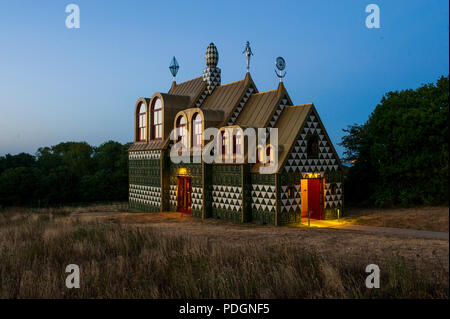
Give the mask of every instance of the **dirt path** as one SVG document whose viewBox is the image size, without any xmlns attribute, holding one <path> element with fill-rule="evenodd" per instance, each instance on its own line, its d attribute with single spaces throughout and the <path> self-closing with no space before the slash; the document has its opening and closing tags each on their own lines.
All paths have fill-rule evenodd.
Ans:
<svg viewBox="0 0 450 319">
<path fill-rule="evenodd" d="M 397 208 L 387 209 L 389 208 L 347 208 L 345 215 L 341 220 L 354 224 L 366 226 L 387 227 L 393 228 L 412 229 L 440 232 L 449 232 L 449 206 L 435 206 L 433 207 Z"/>
<path fill-rule="evenodd" d="M 318 227 L 338 229 L 348 230 L 352 230 L 368 232 L 375 233 L 381 233 L 402 236 L 421 238 L 427 238 L 449 240 L 449 233 L 447 232 L 423 231 L 425 230 L 406 229 L 389 227 L 369 226 L 359 225 L 355 225 L 343 222 L 341 223 L 333 221 L 314 221 L 309 224 L 313 227 Z M 308 224 L 304 224 L 305 226 Z"/>
<path fill-rule="evenodd" d="M 344 225 L 342 226 L 336 226 L 331 228 L 341 229 L 356 230 L 371 232 L 391 234 L 396 235 L 403 236 L 421 238 L 419 237 L 437 239 L 449 240 L 449 233 L 443 232 L 424 231 L 420 230 L 408 229 L 404 229 L 385 227 L 366 226 L 358 225 Z"/>
</svg>

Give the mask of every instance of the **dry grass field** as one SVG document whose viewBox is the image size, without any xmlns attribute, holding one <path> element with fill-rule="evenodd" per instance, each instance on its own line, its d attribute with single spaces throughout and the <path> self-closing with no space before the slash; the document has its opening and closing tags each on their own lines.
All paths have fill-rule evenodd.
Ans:
<svg viewBox="0 0 450 319">
<path fill-rule="evenodd" d="M 403 228 L 423 230 L 445 232 L 449 232 L 449 207 L 424 207 L 416 208 L 394 209 L 346 209 L 346 216 L 343 220 L 350 223 L 371 226 L 386 227 Z"/>
<path fill-rule="evenodd" d="M 336 229 L 280 227 L 256 225 L 239 225 L 223 221 L 209 220 L 203 221 L 176 213 L 135 214 L 126 212 L 126 204 L 43 210 L 12 209 L 0 212 L 0 298 L 448 298 L 449 282 L 449 251 L 448 240 L 409 238 Z M 366 289 L 365 284 L 365 266 L 371 263 L 379 265 L 381 272 L 381 289 Z M 81 272 L 81 289 L 67 289 L 65 285 L 65 267 L 69 264 L 79 264 Z"/>
</svg>

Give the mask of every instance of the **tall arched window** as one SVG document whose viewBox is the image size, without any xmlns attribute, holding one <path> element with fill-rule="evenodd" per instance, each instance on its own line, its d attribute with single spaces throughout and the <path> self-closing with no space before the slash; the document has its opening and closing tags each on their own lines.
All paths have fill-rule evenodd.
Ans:
<svg viewBox="0 0 450 319">
<path fill-rule="evenodd" d="M 162 103 L 160 99 L 158 98 L 157 97 L 153 104 L 152 109 L 152 119 L 151 133 L 152 139 L 162 139 Z"/>
<path fill-rule="evenodd" d="M 192 147 L 197 148 L 201 147 L 202 143 L 202 119 L 200 114 L 196 113 L 193 117 L 192 122 L 192 129 L 193 133 L 192 142 Z"/>
<path fill-rule="evenodd" d="M 141 102 L 138 109 L 137 120 L 138 128 L 137 137 L 137 141 L 145 141 L 146 139 L 146 129 L 147 125 L 146 114 L 146 104 L 143 102 Z"/>
<path fill-rule="evenodd" d="M 177 142 L 181 142 L 182 146 L 182 148 L 186 147 L 187 143 L 186 142 L 186 120 L 184 116 L 179 116 L 176 122 L 176 126 Z"/>
<path fill-rule="evenodd" d="M 224 130 L 223 130 L 219 133 L 221 134 L 222 150 L 222 156 L 225 156 L 227 152 L 226 152 L 228 140 L 228 135 L 226 131 Z"/>
<path fill-rule="evenodd" d="M 260 144 L 257 148 L 256 153 L 256 163 L 264 163 L 265 161 L 265 154 L 264 149 Z"/>
<path fill-rule="evenodd" d="M 240 130 L 237 129 L 233 131 L 233 155 L 242 155 L 242 135 Z"/>
<path fill-rule="evenodd" d="M 274 163 L 274 154 L 275 156 L 273 148 L 270 144 L 268 147 L 267 145 L 266 152 L 266 159 L 267 157 L 266 161 L 267 163 L 272 164 Z"/>
</svg>

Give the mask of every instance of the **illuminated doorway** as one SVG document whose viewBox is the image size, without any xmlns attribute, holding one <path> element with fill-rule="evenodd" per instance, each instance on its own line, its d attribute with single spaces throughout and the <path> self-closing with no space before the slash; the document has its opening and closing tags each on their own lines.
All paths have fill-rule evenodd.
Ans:
<svg viewBox="0 0 450 319">
<path fill-rule="evenodd" d="M 308 219 L 308 211 L 311 211 L 311 219 L 324 219 L 324 200 L 323 179 L 314 177 L 315 178 L 309 178 L 301 179 L 301 217 L 303 221 Z"/>
<path fill-rule="evenodd" d="M 177 197 L 177 211 L 188 214 L 192 214 L 192 178 L 190 177 L 183 177 L 179 176 L 178 178 Z"/>
</svg>

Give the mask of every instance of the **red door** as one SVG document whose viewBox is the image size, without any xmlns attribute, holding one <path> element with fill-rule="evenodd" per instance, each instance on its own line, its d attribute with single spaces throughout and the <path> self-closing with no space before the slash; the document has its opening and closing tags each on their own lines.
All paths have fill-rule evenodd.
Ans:
<svg viewBox="0 0 450 319">
<path fill-rule="evenodd" d="M 308 210 L 311 210 L 311 219 L 323 219 L 323 190 L 322 179 L 308 179 Z"/>
<path fill-rule="evenodd" d="M 192 212 L 192 185 L 191 178 L 189 177 L 178 177 L 178 181 L 177 204 L 177 211 L 189 214 L 193 213 Z"/>
</svg>

